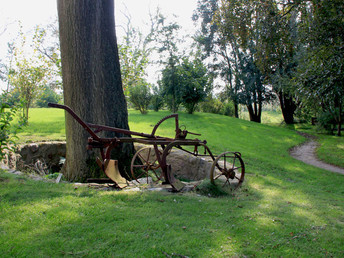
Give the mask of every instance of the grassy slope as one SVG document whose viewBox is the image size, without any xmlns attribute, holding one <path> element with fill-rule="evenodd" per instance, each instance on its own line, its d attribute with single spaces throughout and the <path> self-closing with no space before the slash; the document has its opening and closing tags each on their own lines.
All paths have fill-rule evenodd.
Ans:
<svg viewBox="0 0 344 258">
<path fill-rule="evenodd" d="M 194 115 L 180 114 L 180 124 L 185 124 L 189 131 L 202 133 L 201 139 L 207 139 L 211 150 L 217 153 L 227 150 L 241 151 L 246 165 L 247 173 L 243 188 L 230 197 L 213 199 L 192 194 L 184 195 L 175 194 L 149 193 L 100 192 L 81 188 L 75 189 L 69 185 L 44 184 L 0 174 L 0 252 L 6 256 L 55 256 L 67 254 L 97 256 L 111 255 L 124 256 L 155 256 L 162 257 L 173 253 L 192 257 L 253 256 L 282 256 L 287 257 L 304 256 L 331 256 L 339 257 L 344 255 L 344 241 L 342 234 L 344 227 L 344 176 L 321 170 L 292 159 L 288 154 L 288 149 L 305 140 L 293 131 L 221 116 L 200 113 Z M 150 132 L 154 124 L 168 112 L 150 113 L 144 117 L 132 110 L 129 117 L 131 130 Z M 170 120 L 158 133 L 162 135 L 168 134 L 173 135 L 172 124 Z"/>
</svg>

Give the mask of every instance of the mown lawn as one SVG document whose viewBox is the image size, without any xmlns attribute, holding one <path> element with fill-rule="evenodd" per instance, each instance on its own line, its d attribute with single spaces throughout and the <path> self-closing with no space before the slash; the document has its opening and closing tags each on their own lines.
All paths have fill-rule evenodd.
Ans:
<svg viewBox="0 0 344 258">
<path fill-rule="evenodd" d="M 38 182 L 1 172 L 0 177 L 0 252 L 4 257 L 23 256 L 60 256 L 69 255 L 94 257 L 99 256 L 136 257 L 225 257 L 255 256 L 262 257 L 296 257 L 323 256 L 344 257 L 344 176 L 310 166 L 290 157 L 288 151 L 293 146 L 301 143 L 305 139 L 292 130 L 264 125 L 218 115 L 199 113 L 192 115 L 180 113 L 180 124 L 184 124 L 190 132 L 202 133 L 201 139 L 206 139 L 211 149 L 218 154 L 226 150 L 240 151 L 246 165 L 246 179 L 242 188 L 231 195 L 219 198 L 213 198 L 195 193 L 183 194 L 156 193 L 150 192 L 98 191 L 81 187 L 76 188 L 71 184 L 59 184 Z M 129 117 L 131 130 L 149 132 L 160 118 L 168 114 L 167 112 L 151 113 L 144 116 L 132 110 Z M 163 135 L 174 135 L 172 119 L 157 133 Z M 63 119 L 58 118 L 59 123 L 63 123 Z M 42 128 L 46 126 L 43 118 Z M 57 124 L 56 128 L 64 128 Z"/>
</svg>

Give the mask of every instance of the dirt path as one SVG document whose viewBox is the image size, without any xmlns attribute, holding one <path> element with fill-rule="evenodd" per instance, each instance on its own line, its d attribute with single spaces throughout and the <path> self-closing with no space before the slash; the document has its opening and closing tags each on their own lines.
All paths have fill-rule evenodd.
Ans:
<svg viewBox="0 0 344 258">
<path fill-rule="evenodd" d="M 318 143 L 316 141 L 314 137 L 307 135 L 302 134 L 302 135 L 310 140 L 307 141 L 303 144 L 295 147 L 291 149 L 290 154 L 293 157 L 308 164 L 334 172 L 339 173 L 344 175 L 344 168 L 342 168 L 332 165 L 323 162 L 319 160 L 318 159 L 315 154 L 316 148 L 318 147 Z"/>
</svg>

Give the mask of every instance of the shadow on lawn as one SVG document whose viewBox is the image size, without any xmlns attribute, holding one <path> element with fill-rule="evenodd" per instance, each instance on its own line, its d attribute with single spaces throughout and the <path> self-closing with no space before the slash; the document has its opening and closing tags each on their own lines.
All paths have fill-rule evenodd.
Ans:
<svg viewBox="0 0 344 258">
<path fill-rule="evenodd" d="M 0 249 L 6 255 L 35 255 L 54 256 L 65 255 L 88 256 L 136 256 L 148 257 L 181 256 L 198 257 L 221 256 L 263 256 L 276 254 L 284 256 L 300 256 L 312 254 L 324 255 L 328 254 L 339 255 L 340 248 L 336 250 L 333 246 L 341 241 L 337 234 L 343 226 L 334 231 L 329 217 L 324 212 L 323 202 L 319 202 L 318 196 L 324 197 L 321 186 L 311 185 L 304 191 L 298 187 L 302 183 L 286 182 L 282 176 L 269 175 L 259 176 L 248 178 L 243 188 L 231 196 L 223 198 L 209 198 L 192 194 L 183 195 L 177 194 L 149 193 L 99 192 L 83 188 L 73 189 L 58 185 L 24 181 L 17 193 L 10 193 L 9 189 L 2 191 L 1 200 L 11 203 L 6 208 L 9 217 L 11 213 L 21 211 L 21 216 L 14 217 L 21 226 L 16 225 L 12 228 L 2 224 L 1 229 L 13 242 L 1 240 L 4 244 Z M 11 182 L 4 180 L 2 184 L 15 184 L 17 179 Z M 338 206 L 339 211 L 343 211 L 343 207 Z M 317 189 L 320 194 L 312 193 Z M 31 223 L 27 222 L 29 218 L 33 219 Z M 293 174 L 288 176 L 293 180 Z M 331 206 L 329 203 L 325 210 Z"/>
</svg>

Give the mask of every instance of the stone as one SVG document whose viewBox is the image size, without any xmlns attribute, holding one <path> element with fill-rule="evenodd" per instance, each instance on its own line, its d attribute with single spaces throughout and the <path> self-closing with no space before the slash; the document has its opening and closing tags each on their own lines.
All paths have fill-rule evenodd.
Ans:
<svg viewBox="0 0 344 258">
<path fill-rule="evenodd" d="M 178 178 L 189 181 L 196 181 L 205 179 L 210 177 L 210 172 L 212 165 L 212 160 L 206 159 L 202 157 L 198 157 L 178 149 L 172 149 L 171 153 L 168 154 L 167 159 L 167 163 L 172 165 L 172 173 Z M 149 147 L 149 145 L 135 144 L 135 149 L 138 150 L 145 147 Z"/>
<path fill-rule="evenodd" d="M 61 167 L 60 160 L 66 156 L 66 142 L 61 142 L 56 141 L 52 142 L 41 142 L 21 145 L 17 146 L 15 153 L 9 153 L 3 162 L 7 166 L 11 169 L 21 170 L 25 170 L 29 166 L 34 165 L 38 163 L 43 164 L 54 172 L 58 172 Z"/>
</svg>

